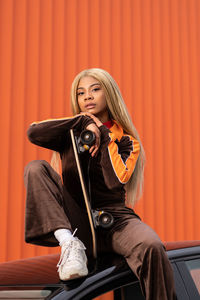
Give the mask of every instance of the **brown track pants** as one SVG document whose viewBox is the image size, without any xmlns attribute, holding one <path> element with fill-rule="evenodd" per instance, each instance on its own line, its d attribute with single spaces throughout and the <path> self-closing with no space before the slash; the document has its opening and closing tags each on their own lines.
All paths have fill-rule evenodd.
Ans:
<svg viewBox="0 0 200 300">
<path fill-rule="evenodd" d="M 91 241 L 88 233 L 90 230 L 86 212 L 78 206 L 67 191 L 63 192 L 63 185 L 60 177 L 45 160 L 37 160 L 31 162 L 26 166 L 24 175 L 25 185 L 27 190 L 26 213 L 25 240 L 30 243 L 48 246 L 58 246 L 58 243 L 53 233 L 56 229 L 63 228 L 73 230 L 78 227 L 77 235 L 83 242 L 87 249 L 87 255 L 92 254 Z M 113 231 L 112 235 L 103 233 L 99 230 L 97 236 L 98 252 L 102 252 L 113 251 L 124 256 L 129 266 L 139 279 L 142 290 L 147 300 L 169 300 L 176 299 L 174 288 L 173 272 L 162 243 L 159 238 L 153 230 L 134 215 L 128 220 L 128 224 L 119 230 Z"/>
</svg>

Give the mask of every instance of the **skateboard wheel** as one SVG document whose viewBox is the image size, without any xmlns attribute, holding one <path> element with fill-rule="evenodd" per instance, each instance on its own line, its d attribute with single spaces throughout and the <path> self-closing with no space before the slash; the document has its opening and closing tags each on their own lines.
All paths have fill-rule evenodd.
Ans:
<svg viewBox="0 0 200 300">
<path fill-rule="evenodd" d="M 114 220 L 113 216 L 109 213 L 105 212 L 102 212 L 99 216 L 99 225 L 104 228 L 108 228 L 111 227 L 114 221 Z"/>
<path fill-rule="evenodd" d="M 95 135 L 92 131 L 88 130 L 85 130 L 81 132 L 80 136 L 80 140 L 83 145 L 86 145 L 91 146 L 95 141 Z"/>
</svg>

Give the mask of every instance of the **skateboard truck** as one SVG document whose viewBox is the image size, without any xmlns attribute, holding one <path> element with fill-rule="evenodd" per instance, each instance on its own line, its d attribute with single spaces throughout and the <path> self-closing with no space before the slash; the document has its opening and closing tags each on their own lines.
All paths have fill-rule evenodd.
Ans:
<svg viewBox="0 0 200 300">
<path fill-rule="evenodd" d="M 111 227 L 113 224 L 114 220 L 113 216 L 109 213 L 102 210 L 96 210 L 92 209 L 92 214 L 95 227 L 99 226 L 106 229 Z"/>
<path fill-rule="evenodd" d="M 78 151 L 79 154 L 88 150 L 89 150 L 90 147 L 94 144 L 95 140 L 95 135 L 92 131 L 88 130 L 83 130 L 85 131 L 82 131 L 79 137 L 77 137 L 75 136 L 76 143 Z"/>
</svg>

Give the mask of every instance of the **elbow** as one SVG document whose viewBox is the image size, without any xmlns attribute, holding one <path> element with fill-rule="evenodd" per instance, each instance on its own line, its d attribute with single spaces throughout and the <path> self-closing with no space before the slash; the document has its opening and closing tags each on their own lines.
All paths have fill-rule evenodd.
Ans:
<svg viewBox="0 0 200 300">
<path fill-rule="evenodd" d="M 36 137 L 37 135 L 34 129 L 34 127 L 36 126 L 32 125 L 28 128 L 27 132 L 27 136 L 30 142 L 35 143 L 36 141 Z"/>
</svg>

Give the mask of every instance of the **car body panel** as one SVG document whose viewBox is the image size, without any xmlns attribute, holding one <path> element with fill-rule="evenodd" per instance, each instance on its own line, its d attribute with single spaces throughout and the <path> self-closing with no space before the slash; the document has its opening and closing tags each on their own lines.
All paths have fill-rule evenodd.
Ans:
<svg viewBox="0 0 200 300">
<path fill-rule="evenodd" d="M 90 260 L 89 268 L 90 272 L 88 276 L 82 278 L 60 282 L 56 268 L 57 261 L 59 260 L 59 254 L 48 255 L 44 256 L 31 258 L 17 261 L 13 261 L 0 264 L 0 299 L 7 293 L 16 291 L 16 294 L 24 291 L 24 295 L 31 290 L 33 295 L 37 290 L 39 298 L 30 298 L 33 299 L 49 299 L 58 300 L 65 299 L 70 300 L 87 299 L 92 299 L 111 290 L 115 290 L 115 299 L 120 299 L 120 293 L 126 295 L 126 300 L 130 299 L 128 295 L 135 295 L 136 300 L 144 299 L 141 294 L 138 280 L 126 263 L 125 259 L 121 256 L 108 253 L 98 257 L 97 261 Z M 185 262 L 198 258 L 200 260 L 200 241 L 165 243 L 168 256 L 171 262 L 174 273 L 175 283 L 178 300 L 193 300 L 200 299 L 200 295 L 189 270 Z M 45 295 L 50 291 L 49 296 Z M 19 298 L 22 299 L 29 299 L 27 298 Z"/>
</svg>

